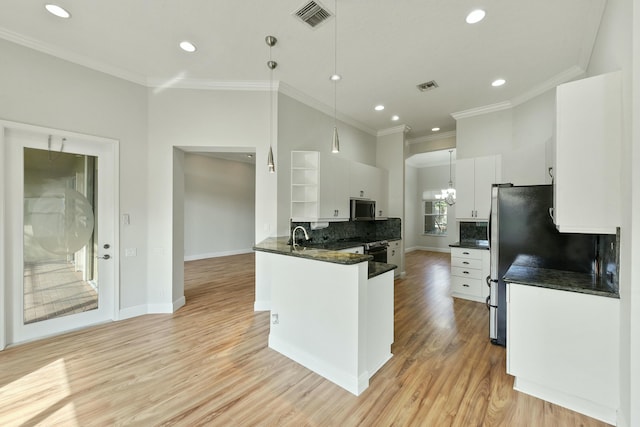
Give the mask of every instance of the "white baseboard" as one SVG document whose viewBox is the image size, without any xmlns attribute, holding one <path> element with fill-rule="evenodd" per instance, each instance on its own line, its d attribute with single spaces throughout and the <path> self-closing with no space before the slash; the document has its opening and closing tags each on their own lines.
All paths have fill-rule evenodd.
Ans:
<svg viewBox="0 0 640 427">
<path fill-rule="evenodd" d="M 271 306 L 270 301 L 254 301 L 254 311 L 269 311 L 271 310 Z"/>
<path fill-rule="evenodd" d="M 140 305 L 126 308 L 120 310 L 118 314 L 118 320 L 123 320 L 143 315 L 148 314 L 148 308 L 147 304 Z"/>
<path fill-rule="evenodd" d="M 173 313 L 186 304 L 186 300 L 184 295 L 176 300 L 171 304 L 144 304 L 123 309 L 120 310 L 118 314 L 119 315 L 118 320 L 123 320 L 147 314 Z"/>
<path fill-rule="evenodd" d="M 269 337 L 269 347 L 330 381 L 357 396 L 361 394 L 369 385 L 369 374 L 366 370 L 361 375 L 357 376 L 352 375 L 338 368 L 318 359 L 314 356 L 270 334 Z"/>
<path fill-rule="evenodd" d="M 617 410 L 600 404 L 541 385 L 518 377 L 514 379 L 514 389 L 521 392 L 558 405 L 613 425 L 617 425 Z"/>
<path fill-rule="evenodd" d="M 235 255 L 244 254 L 253 252 L 253 249 L 249 248 L 247 249 L 243 249 L 228 251 L 224 251 L 208 253 L 191 255 L 184 255 L 184 261 L 191 261 L 203 259 L 221 257 Z"/>
</svg>

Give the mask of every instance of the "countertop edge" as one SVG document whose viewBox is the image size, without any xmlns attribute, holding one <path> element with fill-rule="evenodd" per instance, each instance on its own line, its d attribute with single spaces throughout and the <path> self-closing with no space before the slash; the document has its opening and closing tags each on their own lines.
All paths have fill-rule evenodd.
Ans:
<svg viewBox="0 0 640 427">
<path fill-rule="evenodd" d="M 615 292 L 602 289 L 595 289 L 593 283 L 593 279 L 587 280 L 590 275 L 566 271 L 542 269 L 534 267 L 512 266 L 518 269 L 525 269 L 528 274 L 526 277 L 522 274 L 512 272 L 511 267 L 506 273 L 503 279 L 505 283 L 511 283 L 521 285 L 531 286 L 557 290 L 618 299 L 620 298 L 619 292 Z"/>
</svg>

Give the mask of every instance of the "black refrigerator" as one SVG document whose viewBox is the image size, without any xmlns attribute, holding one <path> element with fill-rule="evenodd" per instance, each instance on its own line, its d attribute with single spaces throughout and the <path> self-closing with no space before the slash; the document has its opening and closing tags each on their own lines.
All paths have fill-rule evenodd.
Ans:
<svg viewBox="0 0 640 427">
<path fill-rule="evenodd" d="M 565 233 L 558 233 L 552 218 L 553 196 L 553 185 L 516 186 L 509 184 L 493 184 L 491 195 L 491 210 L 489 222 L 489 235 L 491 274 L 488 280 L 490 295 L 487 301 L 490 312 L 490 340 L 495 344 L 506 346 L 506 287 L 503 277 L 512 264 L 524 265 L 533 267 L 591 273 L 596 255 L 598 242 L 597 235 Z"/>
</svg>

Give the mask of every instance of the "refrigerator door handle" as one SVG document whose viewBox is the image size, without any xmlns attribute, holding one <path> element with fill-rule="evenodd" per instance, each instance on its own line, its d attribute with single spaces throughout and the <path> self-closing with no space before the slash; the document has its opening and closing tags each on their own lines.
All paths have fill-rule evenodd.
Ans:
<svg viewBox="0 0 640 427">
<path fill-rule="evenodd" d="M 489 288 L 491 288 L 491 277 L 490 275 L 486 277 L 486 283 Z"/>
<path fill-rule="evenodd" d="M 491 309 L 490 300 L 490 296 L 487 296 L 485 303 L 487 310 L 490 310 Z"/>
</svg>

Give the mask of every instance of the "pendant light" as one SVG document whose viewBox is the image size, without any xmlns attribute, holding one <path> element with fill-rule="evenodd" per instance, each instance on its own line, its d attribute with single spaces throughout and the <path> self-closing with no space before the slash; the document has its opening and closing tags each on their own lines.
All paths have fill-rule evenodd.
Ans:
<svg viewBox="0 0 640 427">
<path fill-rule="evenodd" d="M 277 62 L 273 61 L 271 53 L 273 47 L 277 42 L 277 38 L 269 35 L 265 37 L 265 41 L 269 48 L 269 61 L 267 61 L 267 66 L 270 71 L 269 81 L 270 81 L 269 91 L 270 95 L 270 102 L 269 137 L 270 143 L 268 157 L 267 161 L 268 169 L 269 173 L 275 173 L 275 165 L 272 147 L 273 135 L 273 70 L 278 66 Z"/>
<path fill-rule="evenodd" d="M 338 132 L 337 127 L 337 111 L 336 107 L 337 101 L 337 84 L 341 77 L 337 72 L 337 16 L 338 18 L 337 9 L 337 0 L 335 0 L 334 5 L 334 72 L 330 79 L 334 85 L 334 124 L 332 142 L 332 153 L 339 153 L 340 149 Z"/>
<path fill-rule="evenodd" d="M 449 164 L 449 178 L 448 187 L 446 190 L 442 190 L 442 197 L 449 206 L 451 206 L 455 204 L 456 195 L 456 191 L 453 186 L 452 177 L 452 151 L 454 150 L 449 150 L 450 161 Z"/>
</svg>

